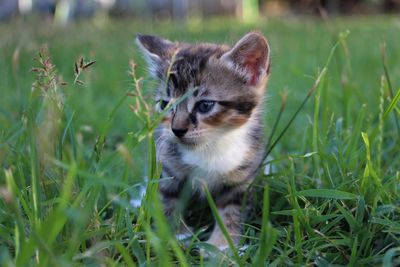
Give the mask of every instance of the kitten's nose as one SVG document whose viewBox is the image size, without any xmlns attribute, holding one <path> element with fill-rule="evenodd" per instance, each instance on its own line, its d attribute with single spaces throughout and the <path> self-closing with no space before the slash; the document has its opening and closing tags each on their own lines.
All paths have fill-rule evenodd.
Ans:
<svg viewBox="0 0 400 267">
<path fill-rule="evenodd" d="M 175 135 L 176 136 L 180 138 L 180 137 L 184 136 L 187 131 L 189 130 L 187 129 L 176 129 L 172 128 L 172 131 Z"/>
</svg>

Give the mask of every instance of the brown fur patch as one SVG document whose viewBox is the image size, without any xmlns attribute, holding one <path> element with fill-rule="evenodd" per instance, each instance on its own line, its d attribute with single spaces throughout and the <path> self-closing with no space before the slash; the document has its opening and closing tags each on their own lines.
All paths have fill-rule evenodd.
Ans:
<svg viewBox="0 0 400 267">
<path fill-rule="evenodd" d="M 244 124 L 248 121 L 248 117 L 247 116 L 239 115 L 235 115 L 233 116 L 232 116 L 227 119 L 227 123 L 232 126 L 238 127 Z"/>
<path fill-rule="evenodd" d="M 225 109 L 217 113 L 202 120 L 202 122 L 211 126 L 221 126 L 226 123 L 225 122 L 226 118 L 230 116 L 233 111 Z"/>
<path fill-rule="evenodd" d="M 224 110 L 202 120 L 204 123 L 214 127 L 223 126 L 231 126 L 238 127 L 242 125 L 248 121 L 249 115 L 242 114 L 235 110 L 228 109 L 224 109 Z"/>
</svg>

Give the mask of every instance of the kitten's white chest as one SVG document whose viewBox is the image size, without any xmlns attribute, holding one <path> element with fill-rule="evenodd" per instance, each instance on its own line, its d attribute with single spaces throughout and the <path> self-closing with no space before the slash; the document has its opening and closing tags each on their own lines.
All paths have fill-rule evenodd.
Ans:
<svg viewBox="0 0 400 267">
<path fill-rule="evenodd" d="M 211 188 L 214 184 L 224 182 L 220 179 L 227 179 L 230 177 L 223 176 L 232 171 L 243 163 L 249 150 L 248 133 L 248 126 L 245 125 L 240 128 L 224 134 L 210 141 L 207 146 L 205 146 L 192 150 L 186 149 L 182 149 L 182 158 L 183 162 L 194 167 L 190 177 L 193 181 L 198 180 L 206 182 Z"/>
</svg>

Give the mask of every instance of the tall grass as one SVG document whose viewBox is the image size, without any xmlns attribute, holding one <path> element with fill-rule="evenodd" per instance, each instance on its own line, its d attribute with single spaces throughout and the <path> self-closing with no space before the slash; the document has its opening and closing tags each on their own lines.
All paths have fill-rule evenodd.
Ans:
<svg viewBox="0 0 400 267">
<path fill-rule="evenodd" d="M 2 96 L 0 111 L 0 263 L 7 266 L 39 265 L 44 266 L 96 265 L 161 266 L 182 265 L 218 266 L 307 265 L 392 266 L 399 264 L 400 246 L 400 144 L 397 126 L 398 122 L 400 91 L 396 82 L 400 76 L 396 46 L 400 38 L 394 34 L 398 21 L 393 18 L 360 19 L 315 26 L 312 21 L 269 21 L 267 25 L 240 26 L 232 32 L 223 20 L 182 28 L 165 25 L 163 34 L 172 38 L 184 33 L 180 39 L 203 39 L 207 41 L 221 41 L 221 36 L 238 37 L 250 28 L 259 27 L 271 38 L 274 64 L 269 89 L 271 98 L 267 104 L 267 131 L 270 135 L 268 144 L 269 162 L 272 172 L 259 174 L 253 186 L 252 209 L 244 224 L 242 247 L 223 252 L 200 240 L 198 231 L 188 240 L 182 241 L 177 239 L 163 214 L 157 191 L 161 167 L 156 160 L 153 132 L 161 117 L 152 112 L 152 81 L 144 78 L 143 61 L 129 62 L 135 49 L 127 40 L 124 23 L 118 22 L 96 27 L 100 38 L 91 35 L 83 37 L 81 31 L 94 25 L 73 25 L 69 31 L 47 29 L 43 30 L 25 29 L 17 35 L 9 28 L 22 29 L 18 22 L 0 29 L 9 38 L 1 40 L 0 87 Z M 285 87 L 291 91 L 280 108 L 278 89 Z M 386 35 L 386 50 L 379 50 L 380 38 L 370 30 Z M 336 35 L 344 26 L 352 31 L 349 37 Z M 37 53 L 42 39 L 48 41 L 48 48 Z M 207 194 L 211 210 L 216 211 L 212 197 Z M 208 25 L 210 29 L 197 38 L 198 32 Z M 113 34 L 118 37 L 117 42 L 108 37 Z M 71 34 L 70 38 L 58 40 L 66 34 Z M 222 220 L 217 221 L 223 230 Z"/>
</svg>

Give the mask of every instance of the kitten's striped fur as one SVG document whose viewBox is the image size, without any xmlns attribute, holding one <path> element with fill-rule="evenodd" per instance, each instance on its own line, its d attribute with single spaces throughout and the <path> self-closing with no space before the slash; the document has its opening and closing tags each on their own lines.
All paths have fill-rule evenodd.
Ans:
<svg viewBox="0 0 400 267">
<path fill-rule="evenodd" d="M 205 202 L 201 185 L 206 183 L 215 201 L 219 211 L 235 243 L 239 241 L 242 201 L 245 193 L 263 157 L 263 136 L 262 107 L 265 88 L 269 71 L 269 46 L 263 35 L 257 32 L 251 32 L 246 35 L 232 47 L 226 45 L 173 43 L 155 36 L 138 35 L 137 40 L 149 62 L 151 73 L 160 81 L 156 96 L 157 107 L 160 111 L 169 103 L 179 98 L 189 90 L 193 90 L 193 94 L 188 97 L 167 115 L 157 130 L 156 143 L 158 160 L 163 164 L 163 171 L 159 186 L 165 210 L 165 215 L 170 216 L 177 209 L 178 201 L 185 192 L 189 192 L 189 197 L 197 203 Z M 227 243 L 219 228 L 215 226 L 208 242 L 222 248 L 226 247 Z"/>
</svg>

